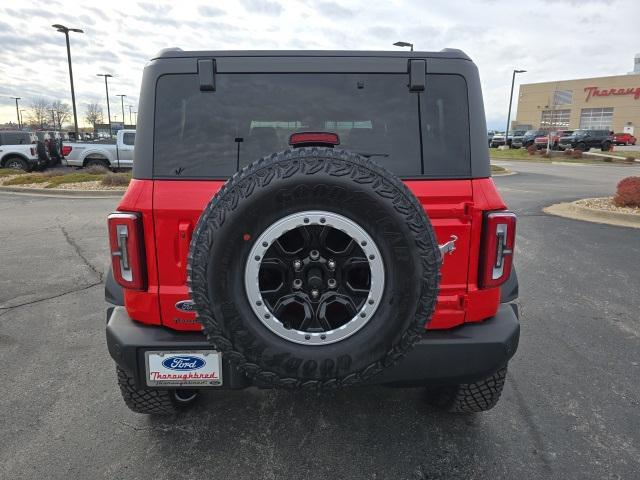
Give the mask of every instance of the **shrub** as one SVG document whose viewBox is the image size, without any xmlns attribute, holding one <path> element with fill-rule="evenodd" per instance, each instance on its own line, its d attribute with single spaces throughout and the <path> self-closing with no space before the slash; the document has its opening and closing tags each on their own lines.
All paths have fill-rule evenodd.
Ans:
<svg viewBox="0 0 640 480">
<path fill-rule="evenodd" d="M 536 154 L 537 149 L 534 145 L 530 145 L 527 149 L 528 154 L 533 156 L 534 155 Z"/>
<path fill-rule="evenodd" d="M 49 179 L 38 172 L 34 174 L 30 174 L 20 175 L 5 182 L 4 185 L 8 186 L 13 185 L 23 185 L 37 183 L 46 183 Z"/>
<path fill-rule="evenodd" d="M 605 157 L 601 160 L 603 160 L 603 162 L 611 163 L 613 159 L 610 157 Z"/>
<path fill-rule="evenodd" d="M 53 177 L 48 179 L 49 184 L 45 188 L 55 188 L 61 184 L 72 183 L 78 183 L 89 182 L 98 180 L 97 176 L 92 175 L 82 172 L 75 172 L 60 176 Z"/>
<path fill-rule="evenodd" d="M 104 175 L 109 173 L 109 171 L 106 167 L 98 165 L 92 165 L 84 169 L 85 172 L 92 175 Z"/>
<path fill-rule="evenodd" d="M 107 186 L 128 186 L 131 179 L 131 175 L 126 173 L 108 173 L 101 181 L 102 185 Z"/>
<path fill-rule="evenodd" d="M 551 156 L 547 151 L 546 149 L 541 149 L 539 153 L 542 158 L 550 158 Z"/>
<path fill-rule="evenodd" d="M 574 149 L 572 152 L 572 158 L 577 159 L 578 159 L 582 158 L 583 154 L 582 150 L 578 149 Z"/>
<path fill-rule="evenodd" d="M 571 149 L 566 149 L 563 151 L 563 155 L 568 156 L 572 156 L 573 152 L 573 150 Z"/>
<path fill-rule="evenodd" d="M 640 207 L 640 177 L 629 177 L 625 178 L 618 183 L 616 191 L 616 194 L 613 199 L 614 204 L 619 207 Z"/>
<path fill-rule="evenodd" d="M 635 162 L 635 158 L 630 156 L 628 157 L 626 157 L 625 160 L 626 163 L 633 163 Z"/>
<path fill-rule="evenodd" d="M 20 170 L 5 168 L 0 168 L 0 177 L 15 175 L 20 175 L 25 173 L 24 171 Z"/>
<path fill-rule="evenodd" d="M 54 169 L 52 170 L 48 170 L 42 173 L 43 176 L 47 178 L 57 177 L 58 176 L 62 176 L 66 174 L 66 172 L 62 170 L 58 169 Z"/>
</svg>

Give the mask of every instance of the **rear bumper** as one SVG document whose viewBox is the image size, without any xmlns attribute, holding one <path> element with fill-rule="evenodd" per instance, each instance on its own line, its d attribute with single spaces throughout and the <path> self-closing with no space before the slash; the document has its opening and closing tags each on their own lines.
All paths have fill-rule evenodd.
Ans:
<svg viewBox="0 0 640 480">
<path fill-rule="evenodd" d="M 518 346 L 520 329 L 517 308 L 512 304 L 501 304 L 496 316 L 481 322 L 464 325 L 455 329 L 440 331 L 427 331 L 424 336 L 401 362 L 378 375 L 368 383 L 404 386 L 438 385 L 464 383 L 469 383 L 485 378 L 506 364 L 514 354 Z M 212 349 L 202 333 L 178 332 L 161 327 L 146 326 L 130 319 L 124 307 L 110 307 L 107 312 L 107 324 L 106 333 L 109 352 L 116 363 L 134 377 L 138 386 L 145 386 L 145 371 L 144 352 L 148 350 L 195 350 Z M 251 381 L 223 358 L 223 386 L 214 388 L 241 389 L 252 385 Z"/>
</svg>

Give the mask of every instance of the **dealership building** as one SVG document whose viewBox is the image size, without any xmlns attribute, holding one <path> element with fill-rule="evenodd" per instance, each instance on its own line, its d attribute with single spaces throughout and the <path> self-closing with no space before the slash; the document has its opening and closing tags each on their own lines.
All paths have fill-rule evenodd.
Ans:
<svg viewBox="0 0 640 480">
<path fill-rule="evenodd" d="M 640 136 L 640 55 L 636 55 L 634 71 L 624 75 L 546 82 L 521 85 L 518 97 L 516 118 L 512 124 L 513 128 L 572 129 L 609 129 L 616 133 L 625 132 Z"/>
</svg>

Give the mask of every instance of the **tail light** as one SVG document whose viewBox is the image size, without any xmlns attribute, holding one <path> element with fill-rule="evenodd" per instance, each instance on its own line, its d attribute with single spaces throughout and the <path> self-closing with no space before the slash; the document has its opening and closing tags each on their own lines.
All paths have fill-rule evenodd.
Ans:
<svg viewBox="0 0 640 480">
<path fill-rule="evenodd" d="M 147 285 L 143 236 L 142 231 L 142 219 L 140 214 L 134 213 L 115 212 L 108 216 L 108 223 L 110 247 L 114 277 L 118 284 L 125 288 L 135 290 L 145 290 Z"/>
<path fill-rule="evenodd" d="M 482 248 L 482 253 L 479 282 L 480 288 L 487 288 L 496 287 L 504 283 L 509 277 L 511 273 L 515 242 L 516 217 L 514 213 L 502 211 L 500 212 L 491 212 L 485 215 L 483 227 Z"/>
<path fill-rule="evenodd" d="M 309 146 L 313 145 L 332 146 L 340 144 L 339 136 L 337 134 L 329 132 L 302 132 L 300 133 L 295 133 L 290 136 L 289 144 L 295 147 L 298 146 Z"/>
<path fill-rule="evenodd" d="M 71 153 L 72 149 L 72 147 L 70 146 L 64 146 L 63 144 L 62 151 L 62 155 L 65 156 L 69 155 Z"/>
</svg>

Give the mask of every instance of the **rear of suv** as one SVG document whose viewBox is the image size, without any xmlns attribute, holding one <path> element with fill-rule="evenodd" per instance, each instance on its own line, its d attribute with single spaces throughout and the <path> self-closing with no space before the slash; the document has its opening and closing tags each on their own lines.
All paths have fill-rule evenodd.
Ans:
<svg viewBox="0 0 640 480">
<path fill-rule="evenodd" d="M 508 363 L 519 343 L 519 320 L 514 303 L 518 290 L 513 261 L 516 216 L 507 210 L 490 176 L 484 109 L 477 68 L 462 51 L 447 49 L 441 52 L 206 51 L 189 53 L 175 49 L 163 51 L 145 67 L 141 92 L 132 183 L 108 221 L 112 268 L 106 280 L 107 342 L 125 403 L 137 413 L 171 414 L 193 405 L 201 389 L 284 388 L 322 391 L 366 383 L 427 388 L 429 403 L 448 411 L 475 412 L 493 408 L 501 395 Z"/>
</svg>

